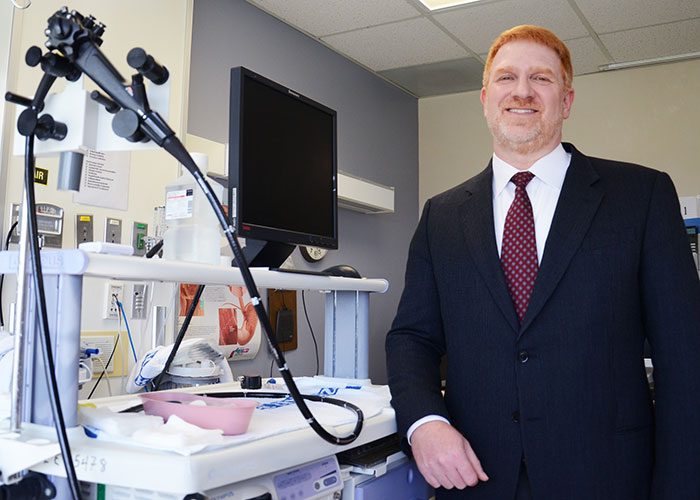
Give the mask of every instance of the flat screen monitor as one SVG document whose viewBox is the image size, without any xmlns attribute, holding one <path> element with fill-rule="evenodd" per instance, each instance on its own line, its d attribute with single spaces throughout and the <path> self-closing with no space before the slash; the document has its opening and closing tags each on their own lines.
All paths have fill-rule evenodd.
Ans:
<svg viewBox="0 0 700 500">
<path fill-rule="evenodd" d="M 338 246 L 337 211 L 337 178 L 336 111 L 243 67 L 231 69 L 230 104 L 229 179 L 230 186 L 229 211 L 237 235 L 246 239 L 246 258 L 251 266 L 279 267 L 297 245 L 316 246 L 335 250 Z"/>
</svg>

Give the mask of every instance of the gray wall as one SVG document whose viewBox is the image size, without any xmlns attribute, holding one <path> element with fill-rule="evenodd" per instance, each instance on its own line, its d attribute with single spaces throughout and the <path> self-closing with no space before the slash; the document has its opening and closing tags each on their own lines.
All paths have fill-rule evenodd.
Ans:
<svg viewBox="0 0 700 500">
<path fill-rule="evenodd" d="M 194 4 L 190 88 L 187 133 L 222 143 L 228 143 L 229 72 L 231 67 L 244 66 L 326 105 L 338 112 L 338 168 L 349 173 L 396 188 L 395 214 L 367 215 L 339 209 L 339 250 L 330 252 L 319 264 L 308 265 L 295 250 L 293 257 L 295 267 L 318 269 L 341 263 L 353 265 L 365 276 L 387 278 L 391 289 L 385 294 L 373 294 L 370 300 L 370 377 L 376 383 L 385 383 L 384 338 L 393 318 L 403 285 L 403 275 L 408 245 L 417 221 L 418 177 L 418 105 L 417 100 L 303 34 L 241 0 L 197 0 Z M 312 375 L 315 370 L 314 348 L 298 297 L 299 348 L 286 356 L 293 375 Z M 323 295 L 308 290 L 306 297 L 309 314 L 319 345 L 322 371 L 323 361 Z M 269 374 L 271 358 L 264 346 L 255 360 L 233 363 L 234 376 L 249 373 Z"/>
</svg>

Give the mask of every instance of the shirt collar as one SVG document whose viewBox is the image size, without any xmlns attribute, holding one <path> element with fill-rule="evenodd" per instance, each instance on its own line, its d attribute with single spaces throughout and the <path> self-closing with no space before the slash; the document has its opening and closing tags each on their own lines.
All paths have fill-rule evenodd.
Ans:
<svg viewBox="0 0 700 500">
<path fill-rule="evenodd" d="M 568 167 L 570 163 L 571 154 L 566 152 L 560 143 L 554 150 L 538 160 L 527 170 L 534 174 L 537 178 L 546 184 L 559 190 L 561 190 Z M 493 195 L 495 199 L 503 190 L 514 175 L 520 171 L 501 159 L 494 153 L 492 162 L 493 178 Z"/>
</svg>

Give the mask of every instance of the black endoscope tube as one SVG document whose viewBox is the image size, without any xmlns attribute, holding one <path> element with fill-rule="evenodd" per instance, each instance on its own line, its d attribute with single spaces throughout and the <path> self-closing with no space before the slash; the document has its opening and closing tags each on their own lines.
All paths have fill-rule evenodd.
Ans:
<svg viewBox="0 0 700 500">
<path fill-rule="evenodd" d="M 146 254 L 145 257 L 149 259 L 155 256 L 162 248 L 164 243 L 162 239 L 156 243 Z"/>
<path fill-rule="evenodd" d="M 162 371 L 155 379 L 153 383 L 154 388 L 152 389 L 155 391 L 159 390 L 163 378 L 166 374 L 172 363 L 179 349 L 181 343 L 184 337 L 190 322 L 198 305 L 199 301 L 205 287 L 204 285 L 199 285 L 196 291 L 185 318 Z"/>
<path fill-rule="evenodd" d="M 358 414 L 356 426 L 348 436 L 338 437 L 331 434 L 320 425 L 307 406 L 302 395 L 299 391 L 287 366 L 285 359 L 274 338 L 271 324 L 244 256 L 242 250 L 226 217 L 207 181 L 183 145 L 175 135 L 171 135 L 164 140 L 162 147 L 180 162 L 194 177 L 210 203 L 229 243 L 243 278 L 244 282 L 264 331 L 266 339 L 279 370 L 292 397 L 307 422 L 318 435 L 328 442 L 339 445 L 351 444 L 358 437 L 363 425 L 362 413 Z"/>
<path fill-rule="evenodd" d="M 249 391 L 235 391 L 233 392 L 218 392 L 202 393 L 197 395 L 213 398 L 240 398 L 263 399 L 282 399 L 290 397 L 293 398 L 292 394 L 283 392 Z M 317 402 L 329 404 L 343 408 L 353 412 L 359 421 L 363 421 L 364 417 L 361 408 L 349 402 L 321 395 L 311 395 L 301 394 L 302 399 Z M 139 404 L 122 410 L 118 413 L 138 413 L 143 411 L 143 405 Z"/>
</svg>

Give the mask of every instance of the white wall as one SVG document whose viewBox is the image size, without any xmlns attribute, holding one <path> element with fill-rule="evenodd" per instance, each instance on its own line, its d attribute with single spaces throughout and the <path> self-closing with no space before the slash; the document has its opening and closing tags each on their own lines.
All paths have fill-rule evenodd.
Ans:
<svg viewBox="0 0 700 500">
<path fill-rule="evenodd" d="M 564 124 L 564 140 L 573 143 L 585 154 L 638 163 L 669 172 L 681 197 L 700 194 L 700 61 L 695 60 L 581 76 L 574 79 L 575 99 L 571 116 Z M 473 176 L 485 167 L 492 155 L 492 139 L 484 119 L 478 91 L 421 99 L 419 105 L 419 211 L 428 198 Z"/>
<path fill-rule="evenodd" d="M 8 80 L 10 60 L 10 53 L 12 41 L 12 32 L 14 13 L 14 8 L 12 2 L 0 2 L 0 95 L 4 96 L 8 88 L 7 84 Z M 2 145 L 6 142 L 9 143 L 12 127 L 7 126 L 10 120 L 6 120 L 6 111 L 9 106 L 5 106 L 4 101 L 0 104 L 0 186 L 4 186 L 7 178 L 7 167 L 2 153 L 3 149 Z M 5 205 L 4 200 L 5 192 L 0 188 L 0 207 Z M 0 228 L 4 227 L 0 218 Z"/>
</svg>

